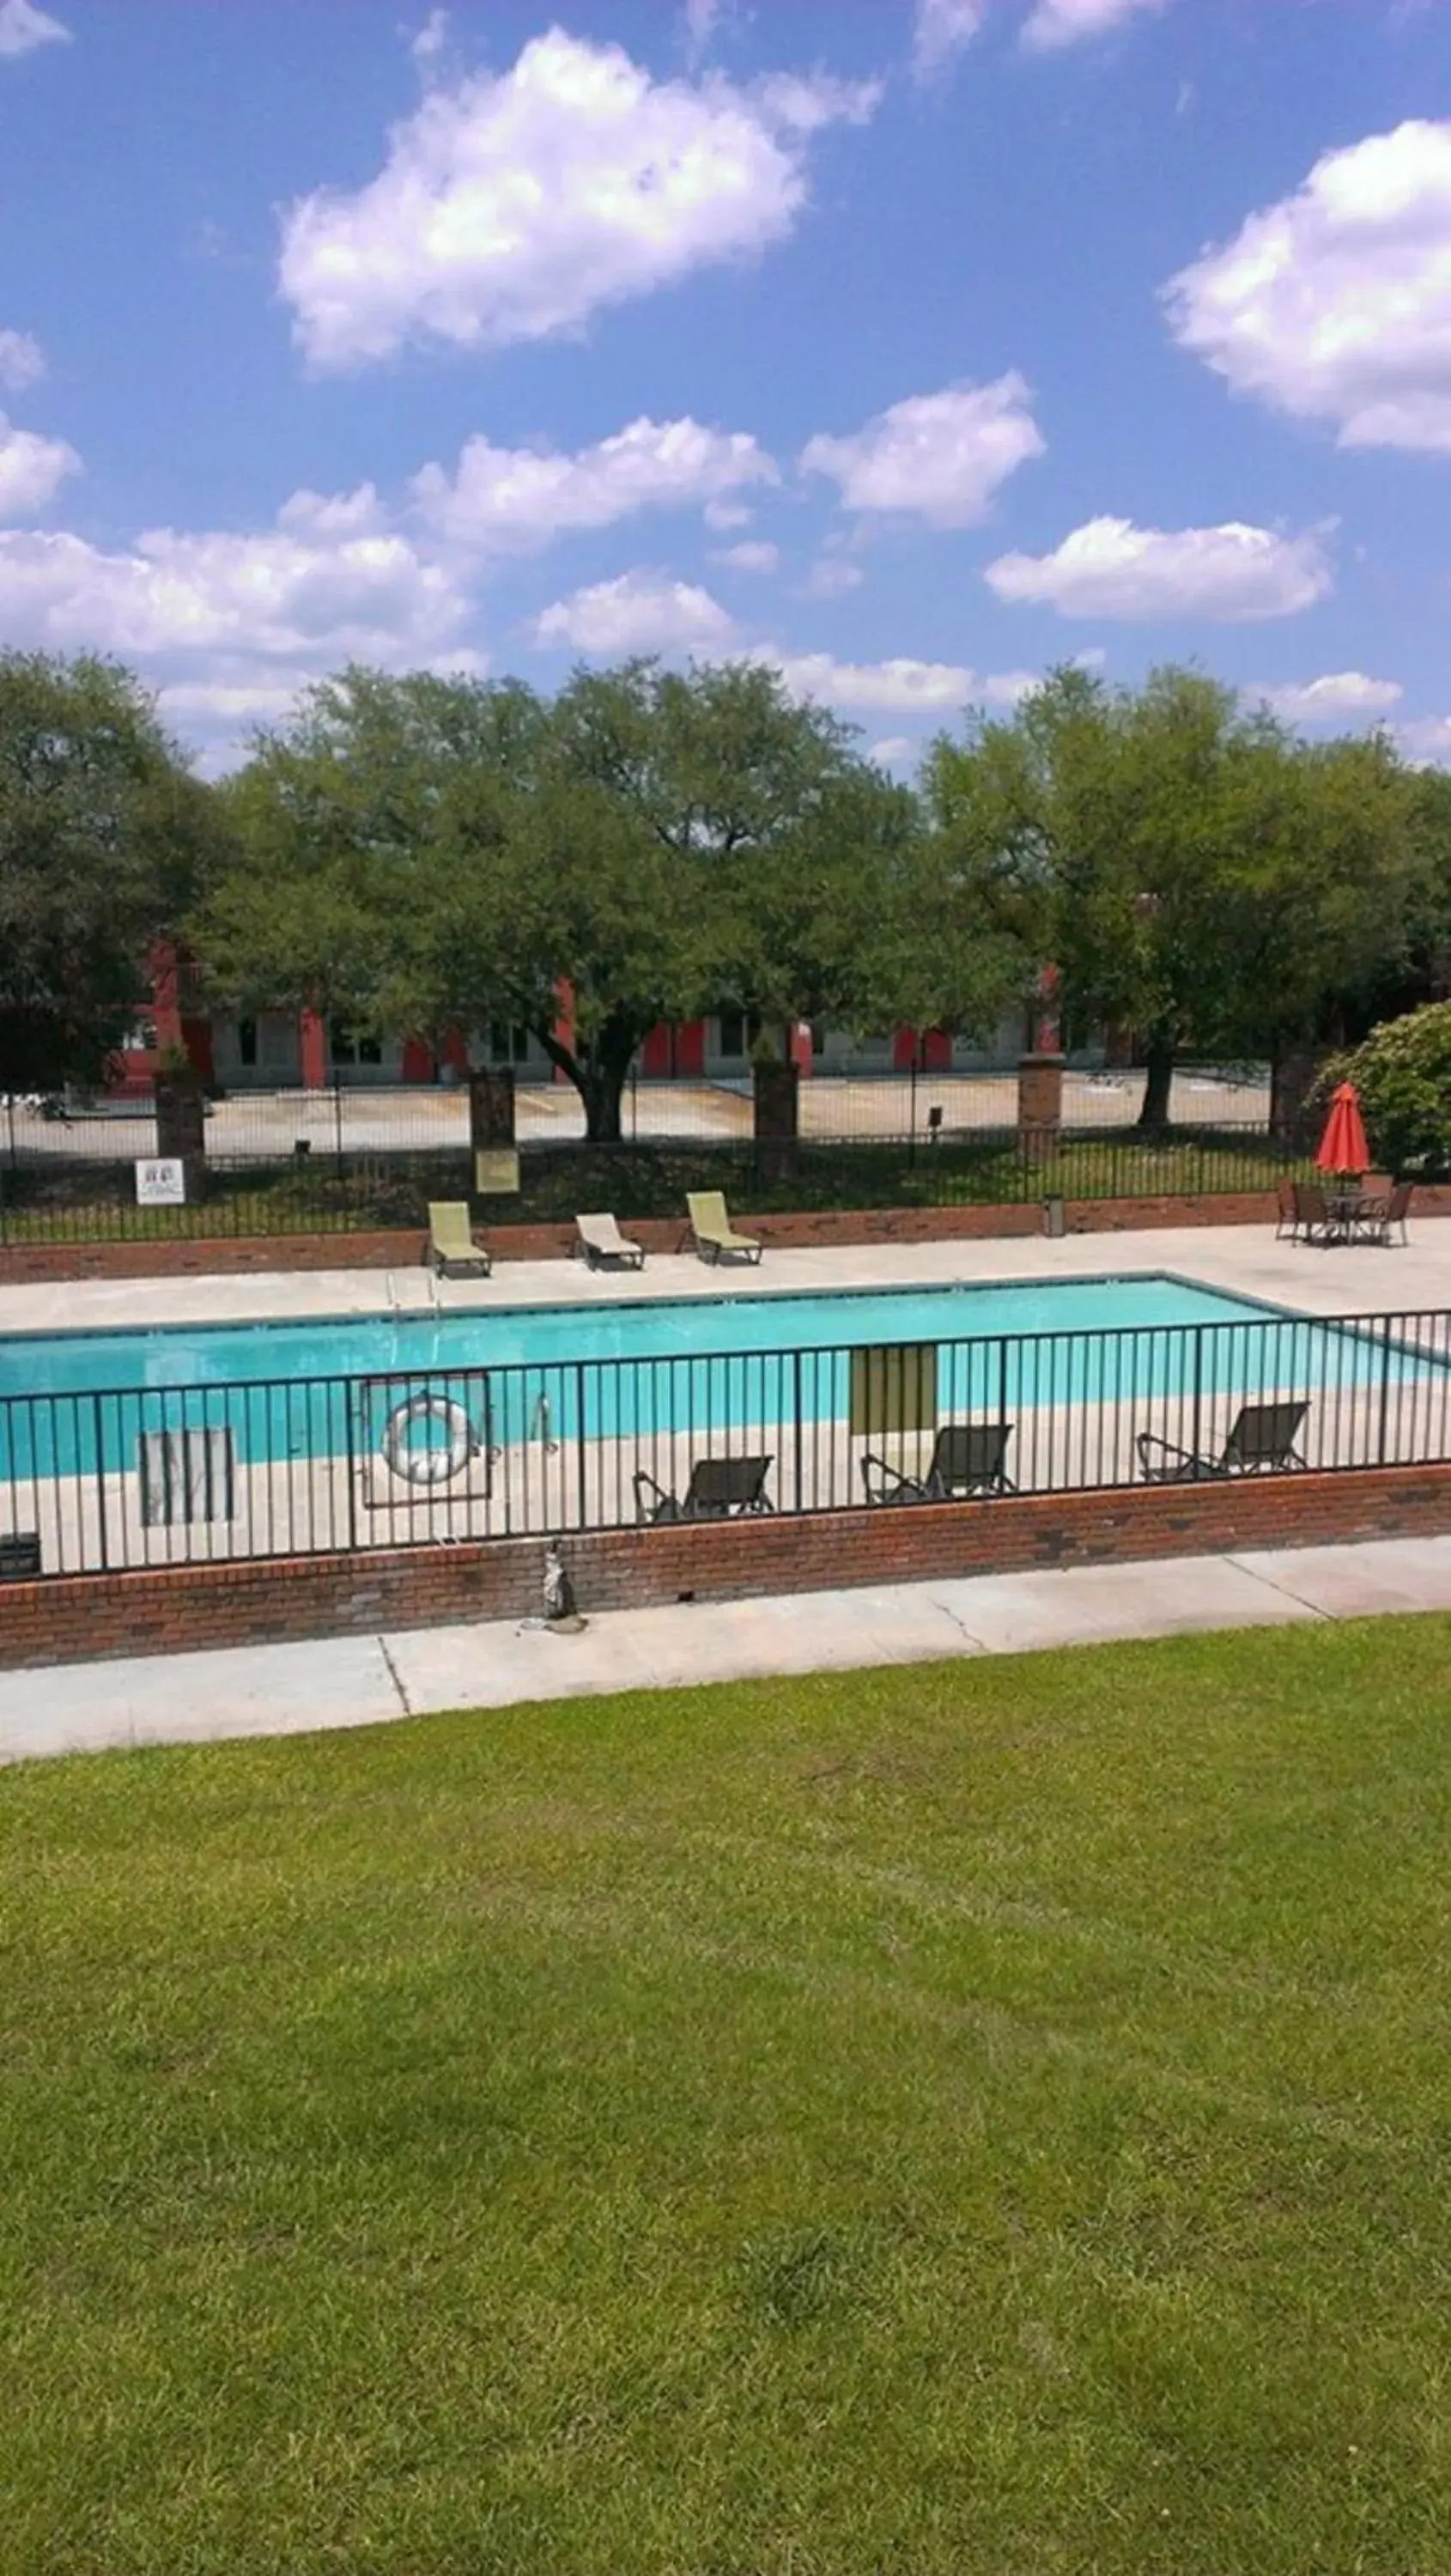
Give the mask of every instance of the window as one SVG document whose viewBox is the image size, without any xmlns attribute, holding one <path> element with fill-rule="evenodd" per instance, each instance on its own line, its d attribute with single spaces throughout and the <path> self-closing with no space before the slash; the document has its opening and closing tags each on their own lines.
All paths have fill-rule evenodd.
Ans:
<svg viewBox="0 0 1451 2576">
<path fill-rule="evenodd" d="M 254 1068 L 258 1061 L 258 1026 L 255 1018 L 244 1018 L 237 1023 L 236 1032 L 238 1062 L 243 1068 Z"/>
<path fill-rule="evenodd" d="M 760 1032 L 760 1015 L 734 1010 L 721 1012 L 719 1020 L 719 1053 L 723 1059 L 745 1059 Z"/>
<path fill-rule="evenodd" d="M 523 1026 L 494 1022 L 490 1026 L 488 1036 L 488 1051 L 493 1063 L 518 1065 L 524 1063 L 528 1056 L 528 1032 Z"/>
<path fill-rule="evenodd" d="M 336 1066 L 376 1066 L 382 1063 L 382 1043 L 377 1037 L 357 1034 L 344 1022 L 335 1019 L 330 1025 L 330 1046 L 332 1063 Z"/>
</svg>

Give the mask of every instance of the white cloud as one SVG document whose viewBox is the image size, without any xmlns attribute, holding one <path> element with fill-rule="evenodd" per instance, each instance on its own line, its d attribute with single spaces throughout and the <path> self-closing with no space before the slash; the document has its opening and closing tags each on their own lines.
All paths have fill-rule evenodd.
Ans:
<svg viewBox="0 0 1451 2576">
<path fill-rule="evenodd" d="M 1396 729 L 1397 739 L 1406 757 L 1416 765 L 1451 768 L 1451 716 L 1412 719 Z"/>
<path fill-rule="evenodd" d="M 217 655 L 245 656 L 249 670 L 274 660 L 333 667 L 351 657 L 401 667 L 446 649 L 467 617 L 468 603 L 445 567 L 424 560 L 405 539 L 372 524 L 377 500 L 326 502 L 305 493 L 286 506 L 275 529 L 258 535 L 148 531 L 126 552 L 107 552 L 68 532 L 0 535 L 0 622 L 6 642 L 114 652 L 174 678 L 214 679 Z"/>
<path fill-rule="evenodd" d="M 301 347 L 317 369 L 357 367 L 419 342 L 476 348 L 578 331 L 596 311 L 676 282 L 698 266 L 757 254 L 789 233 L 807 203 L 806 150 L 811 135 L 832 121 L 864 121 L 876 103 L 875 87 L 779 76 L 742 88 L 720 76 L 656 82 L 619 47 L 590 45 L 555 28 L 525 45 L 511 71 L 434 87 L 412 117 L 393 127 L 381 173 L 355 193 L 322 189 L 292 205 L 284 220 L 279 279 Z"/>
<path fill-rule="evenodd" d="M 1089 38 L 1109 33 L 1133 17 L 1165 6 L 1165 0 L 1037 0 L 1023 30 L 1023 43 L 1032 49 L 1042 51 L 1055 50 Z"/>
<path fill-rule="evenodd" d="M 36 433 L 15 429 L 0 412 L 0 523 L 30 518 L 44 508 L 66 477 L 80 470 L 81 459 L 65 441 L 44 438 Z"/>
<path fill-rule="evenodd" d="M 466 441 L 453 476 L 431 463 L 414 478 L 410 490 L 427 526 L 453 544 L 505 551 L 530 549 L 565 533 L 607 527 L 644 509 L 713 505 L 742 488 L 779 480 L 775 464 L 751 435 L 706 428 L 689 417 L 661 423 L 642 417 L 608 438 L 575 453 L 494 447 L 481 435 Z"/>
<path fill-rule="evenodd" d="M 986 0 L 918 0 L 915 18 L 913 44 L 913 65 L 918 78 L 926 78 L 941 70 L 979 31 L 985 18 Z"/>
<path fill-rule="evenodd" d="M 869 751 L 869 758 L 883 767 L 899 768 L 911 765 L 919 756 L 921 745 L 904 736 L 892 736 L 873 744 Z"/>
<path fill-rule="evenodd" d="M 579 590 L 545 610 L 531 625 L 531 640 L 541 649 L 565 646 L 600 657 L 721 647 L 735 632 L 728 612 L 703 588 L 639 570 Z"/>
<path fill-rule="evenodd" d="M 1451 453 L 1451 121 L 1409 120 L 1392 131 L 1322 155 L 1298 192 L 1249 217 L 1231 243 L 1207 252 L 1168 283 L 1165 294 L 1174 335 L 1232 386 L 1293 416 L 1334 422 L 1342 447 L 1390 447 Z"/>
<path fill-rule="evenodd" d="M 71 41 L 71 31 L 34 4 L 34 0 L 0 0 L 0 58 L 21 56 L 47 43 Z"/>
<path fill-rule="evenodd" d="M 822 700 L 849 711 L 939 716 L 974 703 L 1012 704 L 1024 686 L 1036 683 L 1020 674 L 982 675 L 967 667 L 897 656 L 873 663 L 842 662 L 825 653 L 793 653 L 773 647 L 756 647 L 748 658 L 778 668 L 789 692 L 796 698 Z"/>
<path fill-rule="evenodd" d="M 819 433 L 808 442 L 800 459 L 802 469 L 837 481 L 845 507 L 864 512 L 911 513 L 938 527 L 964 527 L 982 519 L 997 487 L 1022 463 L 1045 452 L 1045 443 L 1032 417 L 1028 387 L 1020 374 L 1012 371 L 984 386 L 959 385 L 936 394 L 906 398 L 870 420 L 860 432 L 843 438 Z"/>
<path fill-rule="evenodd" d="M 1252 702 L 1267 704 L 1275 714 L 1292 723 L 1337 722 L 1348 719 L 1375 720 L 1385 715 L 1401 701 L 1404 691 L 1399 683 L 1375 679 L 1357 671 L 1321 675 L 1308 683 L 1250 684 L 1241 693 Z"/>
<path fill-rule="evenodd" d="M 765 541 L 746 541 L 713 551 L 711 560 L 729 569 L 752 574 L 771 574 L 777 570 L 780 551 L 775 544 Z"/>
<path fill-rule="evenodd" d="M 805 586 L 806 595 L 816 598 L 828 598 L 842 595 L 860 586 L 865 577 L 862 567 L 848 556 L 829 552 L 818 558 L 811 567 Z"/>
<path fill-rule="evenodd" d="M 416 62 L 425 70 L 436 62 L 447 42 L 449 14 L 444 7 L 434 7 L 411 40 L 410 50 Z"/>
<path fill-rule="evenodd" d="M 686 57 L 694 66 L 710 47 L 718 26 L 726 14 L 726 0 L 686 0 L 682 14 Z"/>
<path fill-rule="evenodd" d="M 12 329 L 0 329 L 0 384 L 12 391 L 22 391 L 43 379 L 46 373 L 46 362 L 41 347 L 31 334 Z"/>
<path fill-rule="evenodd" d="M 1323 529 L 1290 538 L 1241 522 L 1172 532 L 1140 528 L 1124 518 L 1099 517 L 1077 528 L 1048 556 L 1007 553 L 988 566 L 985 578 L 1000 600 L 1051 605 L 1064 615 L 1139 620 L 1197 618 L 1223 622 L 1245 622 L 1297 613 L 1325 596 L 1333 584 Z"/>
<path fill-rule="evenodd" d="M 720 499 L 709 502 L 705 507 L 703 515 L 706 526 L 713 531 L 726 532 L 752 524 L 755 513 L 750 507 L 736 500 Z"/>
</svg>

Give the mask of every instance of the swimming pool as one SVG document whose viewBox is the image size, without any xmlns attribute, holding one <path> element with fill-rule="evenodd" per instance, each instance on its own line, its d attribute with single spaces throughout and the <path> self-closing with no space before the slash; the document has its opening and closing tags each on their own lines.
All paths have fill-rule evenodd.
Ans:
<svg viewBox="0 0 1451 2576">
<path fill-rule="evenodd" d="M 469 1309 L 439 1314 L 12 1337 L 0 1342 L 0 1478 L 126 1470 L 144 1436 L 179 1426 L 226 1432 L 241 1463 L 378 1454 L 396 1418 L 409 1452 L 447 1447 L 450 1418 L 480 1454 L 528 1445 L 756 1434 L 763 1427 L 851 1421 L 854 1351 L 931 1351 L 933 1417 L 1016 1416 L 1047 1410 L 1200 1403 L 1238 1391 L 1263 1396 L 1318 1382 L 1345 1392 L 1425 1365 L 1412 1350 L 1388 1348 L 1362 1330 L 1293 1316 L 1163 1273 L 1076 1280 L 803 1295 L 794 1292 Z"/>
<path fill-rule="evenodd" d="M 457 1372 L 531 1365 L 549 1369 L 590 1362 L 827 1349 L 844 1345 L 915 1343 L 1263 1320 L 1265 1307 L 1162 1274 L 1131 1274 L 1084 1280 L 805 1295 L 791 1292 L 475 1309 L 451 1313 L 17 1336 L 0 1340 L 0 1397 L 38 1392 L 83 1392 Z"/>
</svg>

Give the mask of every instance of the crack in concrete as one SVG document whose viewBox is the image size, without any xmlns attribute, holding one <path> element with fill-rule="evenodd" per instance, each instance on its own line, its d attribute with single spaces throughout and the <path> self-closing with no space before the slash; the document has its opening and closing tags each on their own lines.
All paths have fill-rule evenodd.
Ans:
<svg viewBox="0 0 1451 2576">
<path fill-rule="evenodd" d="M 986 1652 L 987 1650 L 983 1640 L 968 1629 L 961 1617 L 947 1604 L 934 1597 L 932 1599 L 932 1607 L 946 1616 L 968 1643 L 979 1651 Z"/>
<path fill-rule="evenodd" d="M 1333 1623 L 1339 1614 L 1307 1600 L 1286 1582 L 1279 1582 L 1259 1568 L 1248 1564 L 1236 1556 L 1227 1554 L 1222 1561 L 1286 1599 L 1292 1601 L 1309 1618 Z"/>
<path fill-rule="evenodd" d="M 377 1640 L 378 1647 L 400 1702 L 403 1714 L 410 1717 L 413 1712 L 404 1684 L 386 1639 L 380 1635 Z"/>
</svg>

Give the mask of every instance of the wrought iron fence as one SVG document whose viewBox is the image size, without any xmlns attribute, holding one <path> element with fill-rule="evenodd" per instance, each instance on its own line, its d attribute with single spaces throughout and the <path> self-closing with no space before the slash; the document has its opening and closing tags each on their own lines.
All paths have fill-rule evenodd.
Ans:
<svg viewBox="0 0 1451 2576">
<path fill-rule="evenodd" d="M 1451 1311 L 1319 1318 L 1271 1314 L 1218 1323 L 970 1337 L 865 1348 L 856 1345 L 397 1370 L 384 1374 L 32 1392 L 0 1403 L 0 1578 L 588 1532 L 642 1523 L 904 1507 L 935 1498 L 991 1510 L 998 1497 L 1451 1461 Z"/>
<path fill-rule="evenodd" d="M 207 1101 L 206 1161 L 223 1166 L 284 1165 L 311 1158 L 342 1162 L 468 1153 L 470 1097 L 463 1082 L 378 1085 L 336 1081 L 325 1087 L 234 1090 Z M 1016 1118 L 1016 1064 L 956 1070 L 866 1068 L 855 1060 L 825 1059 L 799 1087 L 799 1112 L 802 1137 L 815 1142 L 902 1142 L 931 1135 L 967 1136 L 1012 1125 Z M 144 1093 L 126 1097 L 0 1097 L 0 1162 L 108 1164 L 158 1153 L 154 1102 Z M 633 1144 L 742 1142 L 753 1132 L 752 1077 L 744 1073 L 707 1078 L 629 1079 L 621 1105 L 622 1139 Z M 1175 1074 L 1170 1115 L 1180 1125 L 1262 1133 L 1268 1125 L 1269 1093 L 1266 1069 L 1185 1065 Z M 1142 1105 L 1144 1074 L 1069 1067 L 1064 1076 L 1064 1120 L 1074 1130 L 1121 1132 L 1133 1128 Z M 583 1143 L 584 1115 L 578 1093 L 568 1083 L 523 1083 L 514 1094 L 519 1142 L 529 1148 Z"/>
<path fill-rule="evenodd" d="M 1199 1196 L 1268 1189 L 1310 1167 L 1270 1138 L 1234 1131 L 1101 1132 L 1031 1136 L 1009 1129 L 831 1143 L 805 1137 L 783 1146 L 756 1139 L 524 1147 L 518 1198 L 475 1200 L 470 1156 L 463 1145 L 427 1154 L 313 1154 L 274 1165 L 209 1159 L 185 1206 L 138 1206 L 133 1163 L 35 1155 L 0 1170 L 0 1244 L 184 1239 L 425 1228 L 430 1199 L 471 1199 L 480 1223 L 567 1222 L 581 1206 L 612 1204 L 619 1216 L 684 1219 L 684 1194 L 693 1188 L 725 1186 L 753 1213 L 919 1205 L 1028 1204 L 1054 1197 L 1081 1199 Z"/>
</svg>

